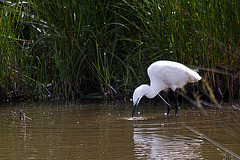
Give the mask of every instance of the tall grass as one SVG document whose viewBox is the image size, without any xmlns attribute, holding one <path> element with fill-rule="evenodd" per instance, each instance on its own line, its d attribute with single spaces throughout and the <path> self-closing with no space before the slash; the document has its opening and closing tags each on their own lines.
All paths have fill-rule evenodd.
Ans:
<svg viewBox="0 0 240 160">
<path fill-rule="evenodd" d="M 239 39 L 240 35 L 239 24 L 240 14 L 239 16 L 240 1 L 203 1 L 199 2 L 183 1 L 148 0 L 144 1 L 137 0 L 133 1 L 114 1 L 56 0 L 31 0 L 27 2 L 19 1 L 1 2 L 0 23 L 0 44 L 1 56 L 0 89 L 1 99 L 13 99 L 17 97 L 28 99 L 62 99 L 93 98 L 118 98 L 122 99 L 131 95 L 133 90 L 137 85 L 148 82 L 146 72 L 146 67 L 156 60 L 165 59 L 174 60 L 199 69 L 200 74 L 204 76 L 213 88 L 214 94 L 219 97 L 223 96 L 230 99 L 239 98 L 240 83 L 239 78 Z"/>
</svg>

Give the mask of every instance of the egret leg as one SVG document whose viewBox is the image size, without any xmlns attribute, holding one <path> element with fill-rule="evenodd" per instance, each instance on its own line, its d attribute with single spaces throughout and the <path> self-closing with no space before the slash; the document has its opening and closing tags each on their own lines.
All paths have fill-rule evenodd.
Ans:
<svg viewBox="0 0 240 160">
<path fill-rule="evenodd" d="M 174 90 L 173 92 L 176 103 L 175 110 L 175 116 L 179 115 L 178 114 L 178 110 L 179 106 L 176 96 L 176 92 Z"/>
<path fill-rule="evenodd" d="M 164 98 L 167 102 L 169 105 L 167 105 L 168 109 L 167 110 L 167 115 L 169 115 L 171 108 L 171 104 L 170 106 L 167 90 L 164 94 Z"/>
</svg>

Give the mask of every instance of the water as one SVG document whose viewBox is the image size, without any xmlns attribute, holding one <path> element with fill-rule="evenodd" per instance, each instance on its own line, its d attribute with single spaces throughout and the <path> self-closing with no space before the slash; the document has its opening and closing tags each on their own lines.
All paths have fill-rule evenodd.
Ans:
<svg viewBox="0 0 240 160">
<path fill-rule="evenodd" d="M 159 106 L 154 106 L 140 105 L 136 110 L 136 117 L 134 120 L 130 119 L 132 108 L 131 104 L 101 104 L 97 103 L 85 105 L 76 103 L 72 104 L 25 104 L 23 103 L 19 106 L 0 106 L 0 159 L 129 159 L 164 159 L 168 160 L 175 159 L 223 159 L 221 152 L 216 149 L 224 147 L 221 151 L 225 153 L 223 149 L 227 149 L 235 154 L 240 155 L 240 113 L 238 106 L 226 105 L 221 109 L 216 110 L 212 109 L 206 109 L 207 115 L 206 116 L 198 109 L 183 109 L 179 110 L 179 117 L 175 118 L 172 114 L 168 117 L 164 116 L 166 109 Z M 11 116 L 15 111 L 19 117 L 20 108 L 22 109 L 26 116 L 33 120 L 27 119 L 21 122 L 18 117 Z M 230 160 L 230 153 L 228 157 Z"/>
</svg>

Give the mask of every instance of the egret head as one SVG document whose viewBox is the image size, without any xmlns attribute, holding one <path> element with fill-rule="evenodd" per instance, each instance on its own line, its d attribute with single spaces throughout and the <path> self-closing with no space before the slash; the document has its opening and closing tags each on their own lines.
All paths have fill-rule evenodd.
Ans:
<svg viewBox="0 0 240 160">
<path fill-rule="evenodd" d="M 133 107 L 132 118 L 134 115 L 136 107 L 143 96 L 147 93 L 147 89 L 145 88 L 149 88 L 149 85 L 142 85 L 138 87 L 137 87 L 134 92 L 133 95 Z"/>
</svg>

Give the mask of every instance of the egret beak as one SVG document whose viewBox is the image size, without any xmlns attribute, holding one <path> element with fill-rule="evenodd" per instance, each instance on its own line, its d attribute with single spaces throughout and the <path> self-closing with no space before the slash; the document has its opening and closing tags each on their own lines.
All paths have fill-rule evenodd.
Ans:
<svg viewBox="0 0 240 160">
<path fill-rule="evenodd" d="M 132 118 L 133 118 L 137 104 L 136 102 L 133 106 Z"/>
<path fill-rule="evenodd" d="M 133 118 L 135 111 L 137 104 L 138 106 L 139 99 L 139 97 L 134 105 L 133 103 L 133 107 L 132 118 Z"/>
</svg>

